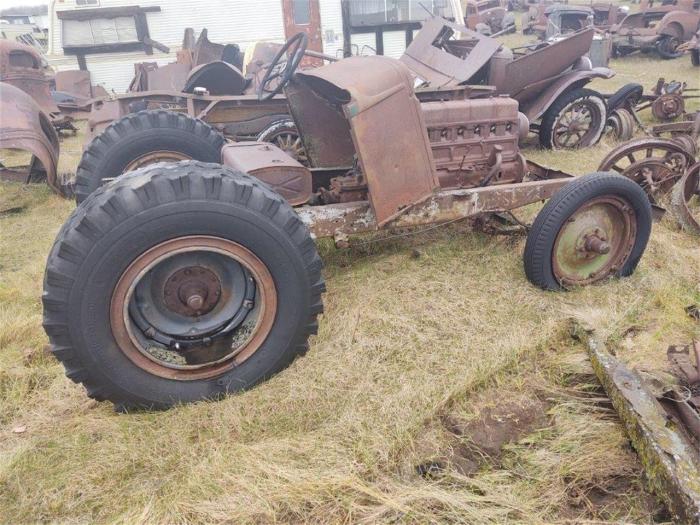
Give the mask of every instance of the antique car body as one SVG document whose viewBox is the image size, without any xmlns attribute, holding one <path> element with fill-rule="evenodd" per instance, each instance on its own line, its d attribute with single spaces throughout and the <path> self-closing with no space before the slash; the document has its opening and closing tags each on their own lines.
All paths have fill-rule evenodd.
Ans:
<svg viewBox="0 0 700 525">
<path fill-rule="evenodd" d="M 137 407 L 166 408 L 175 404 L 214 398 L 248 388 L 280 371 L 308 349 L 307 340 L 317 329 L 325 286 L 314 238 L 331 237 L 343 246 L 349 234 L 447 223 L 478 215 L 505 211 L 553 197 L 530 230 L 524 258 L 526 275 L 536 285 L 553 290 L 631 274 L 645 248 L 651 226 L 651 207 L 645 193 L 630 180 L 615 174 L 595 174 L 578 178 L 524 160 L 517 145 L 522 122 L 516 100 L 479 87 L 474 94 L 467 85 L 416 93 L 414 73 L 401 61 L 382 56 L 352 57 L 310 71 L 287 70 L 282 86 L 309 155 L 309 167 L 300 164 L 272 144 L 250 142 L 224 146 L 221 165 L 191 161 L 155 164 L 122 175 L 88 197 L 59 234 L 48 261 L 44 290 L 44 324 L 56 356 L 65 364 L 69 378 L 84 384 L 92 398 L 113 401 L 121 411 Z M 122 148 L 136 140 L 131 136 L 109 147 Z"/>
<path fill-rule="evenodd" d="M 501 0 L 467 0 L 465 7 L 465 25 L 472 30 L 478 31 L 482 25 L 488 26 L 488 34 L 500 33 L 509 27 L 514 27 L 515 21 L 511 14 L 509 15 L 506 7 Z"/>
<path fill-rule="evenodd" d="M 564 93 L 581 87 L 595 78 L 610 78 L 615 73 L 605 68 L 592 68 L 589 61 L 581 58 L 590 47 L 594 31 L 576 33 L 570 38 L 528 53 L 516 56 L 497 41 L 469 30 L 463 26 L 438 18 L 427 20 L 401 59 L 426 84 L 420 91 L 428 92 L 465 84 L 495 86 L 498 93 L 511 95 L 521 104 L 521 110 L 533 122 L 541 118 L 550 106 Z M 218 96 L 208 94 L 178 93 L 171 91 L 140 91 L 92 101 L 85 146 L 110 124 L 125 115 L 144 109 L 165 109 L 182 112 L 205 121 L 233 140 L 252 140 L 267 135 L 266 131 L 279 122 L 289 122 L 289 111 L 285 98 L 281 95 L 261 104 L 250 92 L 250 87 L 239 86 L 246 94 Z M 453 50 L 476 48 L 459 57 L 433 45 L 439 38 L 448 39 L 447 33 L 453 36 L 462 35 L 465 44 L 453 39 Z M 260 83 L 256 76 L 253 87 Z M 285 140 L 295 138 L 284 134 Z M 300 149 L 298 155 L 305 156 Z"/>
<path fill-rule="evenodd" d="M 584 56 L 591 47 L 595 31 L 592 27 L 584 29 L 556 42 L 538 44 L 530 48 L 513 50 L 506 48 L 498 41 L 476 33 L 456 24 L 440 19 L 429 20 L 400 59 L 425 83 L 428 90 L 461 85 L 479 85 L 494 86 L 498 94 L 510 96 L 519 102 L 520 109 L 535 126 L 562 97 L 581 88 L 595 78 L 611 78 L 615 73 L 607 68 L 593 68 L 589 59 Z"/>
<path fill-rule="evenodd" d="M 45 179 L 51 188 L 60 193 L 62 189 L 61 184 L 57 179 L 57 165 L 59 154 L 59 142 L 57 134 L 50 121 L 50 117 L 45 112 L 28 93 L 8 83 L 0 82 L 1 119 L 0 128 L 0 150 L 23 150 L 31 153 L 32 157 L 26 172 L 14 173 L 27 181 L 38 182 Z M 5 173 L 4 176 L 12 176 L 13 173 Z"/>
<path fill-rule="evenodd" d="M 592 7 L 556 4 L 547 6 L 543 4 L 539 4 L 530 8 L 523 18 L 523 34 L 536 34 L 543 41 L 561 35 L 565 35 L 576 32 L 593 25 L 594 13 Z"/>
<path fill-rule="evenodd" d="M 664 2 L 657 0 L 645 0 L 641 3 L 639 12 L 627 15 L 621 22 L 610 29 L 614 36 L 613 41 L 614 48 L 618 54 L 623 55 L 639 50 L 650 50 L 655 49 L 664 58 L 675 58 L 683 54 L 676 49 L 683 43 L 689 41 L 698 29 L 700 22 L 700 7 L 695 0 L 671 0 Z"/>
<path fill-rule="evenodd" d="M 60 112 L 52 98 L 50 91 L 51 74 L 44 65 L 43 59 L 36 49 L 31 46 L 0 38 L 0 81 L 14 86 L 29 94 L 47 115 Z"/>
<path fill-rule="evenodd" d="M 593 11 L 593 25 L 598 29 L 606 31 L 610 29 L 613 25 L 618 24 L 629 14 L 629 7 L 625 6 L 620 6 L 612 2 L 599 2 L 590 4 Z"/>
<path fill-rule="evenodd" d="M 289 112 L 286 100 L 281 95 L 263 103 L 254 95 L 225 96 L 199 95 L 188 93 L 176 93 L 169 91 L 149 91 L 110 96 L 110 97 L 92 100 L 87 132 L 84 144 L 87 145 L 111 123 L 131 113 L 147 109 L 164 109 L 185 113 L 194 118 L 202 119 L 229 137 L 235 140 L 253 140 L 266 128 L 271 124 L 289 117 Z"/>
</svg>

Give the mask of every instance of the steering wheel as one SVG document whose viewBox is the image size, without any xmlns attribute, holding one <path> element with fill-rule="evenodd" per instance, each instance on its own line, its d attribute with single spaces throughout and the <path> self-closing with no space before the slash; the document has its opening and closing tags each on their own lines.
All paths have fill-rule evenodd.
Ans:
<svg viewBox="0 0 700 525">
<path fill-rule="evenodd" d="M 288 40 L 278 52 L 267 68 L 267 70 L 258 88 L 257 93 L 259 101 L 265 101 L 270 99 L 279 94 L 290 80 L 298 68 L 304 56 L 308 46 L 308 35 L 304 32 L 300 32 Z M 272 83 L 279 78 L 276 87 L 271 87 Z M 287 57 L 286 60 L 282 60 L 286 53 Z"/>
</svg>

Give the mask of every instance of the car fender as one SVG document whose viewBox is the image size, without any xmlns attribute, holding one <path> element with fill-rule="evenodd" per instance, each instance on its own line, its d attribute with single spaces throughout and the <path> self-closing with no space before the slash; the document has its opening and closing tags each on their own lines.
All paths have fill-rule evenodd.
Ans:
<svg viewBox="0 0 700 525">
<path fill-rule="evenodd" d="M 659 23 L 657 33 L 661 35 L 676 36 L 684 40 L 689 40 L 697 29 L 698 21 L 699 18 L 696 14 L 679 11 L 672 11 L 664 16 Z"/>
<path fill-rule="evenodd" d="M 60 148 L 58 135 L 51 123 L 50 118 L 30 95 L 15 86 L 0 82 L 0 100 L 2 100 L 2 124 L 0 128 L 0 149 L 17 149 L 29 152 L 40 162 L 46 175 L 48 185 L 59 194 L 62 190 L 57 177 L 57 166 Z M 30 174 L 35 167 L 33 163 L 30 167 Z"/>
<path fill-rule="evenodd" d="M 599 67 L 586 70 L 575 70 L 568 72 L 542 91 L 540 95 L 532 99 L 521 105 L 520 110 L 529 118 L 531 122 L 540 118 L 554 102 L 557 98 L 567 91 L 579 88 L 587 84 L 595 78 L 603 78 L 608 79 L 614 76 L 615 72 L 608 68 Z"/>
</svg>

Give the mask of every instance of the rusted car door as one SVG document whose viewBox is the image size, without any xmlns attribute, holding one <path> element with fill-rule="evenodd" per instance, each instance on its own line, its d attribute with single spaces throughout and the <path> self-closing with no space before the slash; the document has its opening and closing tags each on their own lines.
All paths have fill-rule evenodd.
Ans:
<svg viewBox="0 0 700 525">
<path fill-rule="evenodd" d="M 283 8 L 285 31 L 286 36 L 288 39 L 300 32 L 306 33 L 309 41 L 308 45 L 308 49 L 314 51 L 323 52 L 323 47 L 321 35 L 321 22 L 319 0 L 283 0 Z M 305 57 L 302 62 L 302 67 L 317 67 L 322 65 L 322 60 L 310 57 Z"/>
</svg>

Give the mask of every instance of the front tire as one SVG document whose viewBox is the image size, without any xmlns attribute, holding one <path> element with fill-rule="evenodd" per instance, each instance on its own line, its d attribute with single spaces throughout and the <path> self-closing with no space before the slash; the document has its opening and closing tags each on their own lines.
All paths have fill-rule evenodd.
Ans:
<svg viewBox="0 0 700 525">
<path fill-rule="evenodd" d="M 539 136 L 542 147 L 549 149 L 576 149 L 595 145 L 600 139 L 605 127 L 607 114 L 607 107 L 604 99 L 598 92 L 588 89 L 582 88 L 572 90 L 559 96 L 549 109 L 545 113 L 541 123 Z"/>
<path fill-rule="evenodd" d="M 94 138 L 84 152 L 76 173 L 75 195 L 78 204 L 84 201 L 89 195 L 106 182 L 113 180 L 126 172 L 141 168 L 158 162 L 178 162 L 184 160 L 197 160 L 205 162 L 220 163 L 224 136 L 206 123 L 182 113 L 164 110 L 144 110 L 124 117 L 112 123 L 99 135 Z"/>
<path fill-rule="evenodd" d="M 611 277 L 624 277 L 632 274 L 645 250 L 651 230 L 651 206 L 645 193 L 637 184 L 622 176 L 610 173 L 595 173 L 574 179 L 551 198 L 535 220 L 527 238 L 524 259 L 525 272 L 531 283 L 546 290 L 558 290 L 596 283 Z"/>
<path fill-rule="evenodd" d="M 674 59 L 681 57 L 684 53 L 678 51 L 678 48 L 682 43 L 680 39 L 674 36 L 662 36 L 656 44 L 656 48 L 658 53 L 662 58 L 667 60 Z"/>
<path fill-rule="evenodd" d="M 175 404 L 215 398 L 249 388 L 280 371 L 308 349 L 307 340 L 317 329 L 316 316 L 322 312 L 322 264 L 307 228 L 283 198 L 258 181 L 246 175 L 218 165 L 187 161 L 175 164 L 161 164 L 134 171 L 93 193 L 72 215 L 59 234 L 49 256 L 44 281 L 44 324 L 54 355 L 64 364 L 68 378 L 84 385 L 90 398 L 112 401 L 119 409 L 144 408 L 166 408 Z"/>
</svg>

